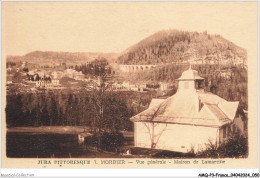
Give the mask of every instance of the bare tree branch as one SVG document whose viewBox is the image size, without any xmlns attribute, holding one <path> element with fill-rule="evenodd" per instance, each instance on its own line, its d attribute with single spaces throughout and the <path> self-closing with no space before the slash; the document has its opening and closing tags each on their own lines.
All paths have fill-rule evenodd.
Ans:
<svg viewBox="0 0 260 178">
<path fill-rule="evenodd" d="M 151 148 L 155 148 L 157 143 L 158 143 L 159 140 L 164 131 L 166 130 L 167 124 L 166 125 L 164 129 L 158 134 L 155 135 L 155 129 L 159 124 L 154 121 L 154 119 L 160 115 L 165 111 L 166 105 L 164 102 L 162 105 L 161 103 L 158 107 L 154 107 L 154 109 L 152 111 L 153 114 L 149 116 L 147 116 L 147 122 L 143 122 L 143 123 L 147 129 L 150 137 L 151 147 Z M 155 143 L 155 138 L 158 137 L 156 142 Z M 150 127 L 151 124 L 151 129 Z"/>
</svg>

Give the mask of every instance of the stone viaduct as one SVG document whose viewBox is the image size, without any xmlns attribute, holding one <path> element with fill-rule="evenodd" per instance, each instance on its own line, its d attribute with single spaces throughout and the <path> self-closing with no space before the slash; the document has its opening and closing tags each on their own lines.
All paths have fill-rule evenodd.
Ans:
<svg viewBox="0 0 260 178">
<path fill-rule="evenodd" d="M 150 69 L 155 67 L 158 65 L 120 65 L 120 70 L 124 72 L 130 72 L 141 71 Z"/>
</svg>

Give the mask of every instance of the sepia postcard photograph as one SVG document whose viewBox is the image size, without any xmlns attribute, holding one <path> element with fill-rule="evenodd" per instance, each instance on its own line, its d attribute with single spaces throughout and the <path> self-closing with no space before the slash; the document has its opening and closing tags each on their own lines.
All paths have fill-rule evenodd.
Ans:
<svg viewBox="0 0 260 178">
<path fill-rule="evenodd" d="M 1 2 L 2 17 L 1 94 L 1 164 L 2 168 L 216 168 L 258 168 L 258 163 L 258 66 L 258 35 L 258 2 L 252 2 L 79 2 L 50 2 Z"/>
</svg>

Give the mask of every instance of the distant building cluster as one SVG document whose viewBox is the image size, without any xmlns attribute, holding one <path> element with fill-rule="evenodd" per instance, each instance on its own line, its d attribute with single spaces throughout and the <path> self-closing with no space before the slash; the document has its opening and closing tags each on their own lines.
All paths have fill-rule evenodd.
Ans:
<svg viewBox="0 0 260 178">
<path fill-rule="evenodd" d="M 76 80 L 84 80 L 85 78 L 85 76 L 81 71 L 79 72 L 73 69 L 66 69 L 63 73 L 62 77 L 67 77 L 72 78 Z"/>
<path fill-rule="evenodd" d="M 172 85 L 171 85 L 168 83 L 164 82 L 160 82 L 155 84 L 156 83 L 151 84 L 147 82 L 137 82 L 127 81 L 124 81 L 120 82 L 115 82 L 112 84 L 112 88 L 115 90 L 135 91 L 139 92 L 143 92 L 151 90 L 155 90 L 164 92 L 169 90 L 172 89 Z"/>
<path fill-rule="evenodd" d="M 80 71 L 78 71 L 72 68 L 67 68 L 65 63 L 55 64 L 51 67 L 33 66 L 29 71 L 28 66 L 29 65 L 27 62 L 23 62 L 19 65 L 7 67 L 8 76 L 7 74 L 7 84 L 13 83 L 13 78 L 15 73 L 21 75 L 21 80 L 15 81 L 15 83 L 23 83 L 27 86 L 32 85 L 32 91 L 38 88 L 51 89 L 58 89 L 66 87 L 62 84 L 61 80 L 65 81 L 66 84 L 71 84 L 75 86 L 80 82 L 86 82 L 88 86 L 87 88 L 92 88 L 99 85 L 100 81 L 97 77 L 88 77 Z M 168 91 L 172 87 L 167 83 L 162 82 L 158 83 L 140 82 L 128 81 L 124 80 L 120 81 L 115 81 L 110 78 L 112 77 L 107 76 L 107 80 L 111 83 L 110 88 L 114 90 L 127 91 L 145 92 L 151 90 L 163 91 Z M 120 67 L 128 71 L 134 71 L 147 70 L 156 67 L 156 65 L 125 65 Z M 106 66 L 106 70 L 107 70 L 109 66 Z"/>
<path fill-rule="evenodd" d="M 58 71 L 48 72 L 37 69 L 38 70 L 33 70 L 27 73 L 28 79 L 30 81 L 32 81 L 36 83 L 36 87 L 45 88 L 61 87 L 60 86 L 60 79 L 64 77 L 66 77 L 77 80 L 85 80 L 85 76 L 81 71 L 79 72 L 73 69 L 67 69 L 63 71 Z"/>
</svg>

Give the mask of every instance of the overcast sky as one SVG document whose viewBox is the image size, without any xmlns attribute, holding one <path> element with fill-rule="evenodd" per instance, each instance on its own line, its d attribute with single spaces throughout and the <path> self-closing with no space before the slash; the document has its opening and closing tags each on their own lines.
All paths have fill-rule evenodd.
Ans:
<svg viewBox="0 0 260 178">
<path fill-rule="evenodd" d="M 86 52 L 120 52 L 132 45 L 160 30 L 169 29 L 185 30 L 202 32 L 206 30 L 212 34 L 219 34 L 238 45 L 247 49 L 250 42 L 254 41 L 255 36 L 249 34 L 257 33 L 256 23 L 257 11 L 257 7 L 256 2 L 247 3 L 241 2 L 224 2 L 220 3 L 204 2 L 125 2 L 50 2 L 3 2 L 2 7 L 2 48 L 5 54 L 10 55 L 23 55 L 34 50 L 51 51 Z"/>
</svg>

